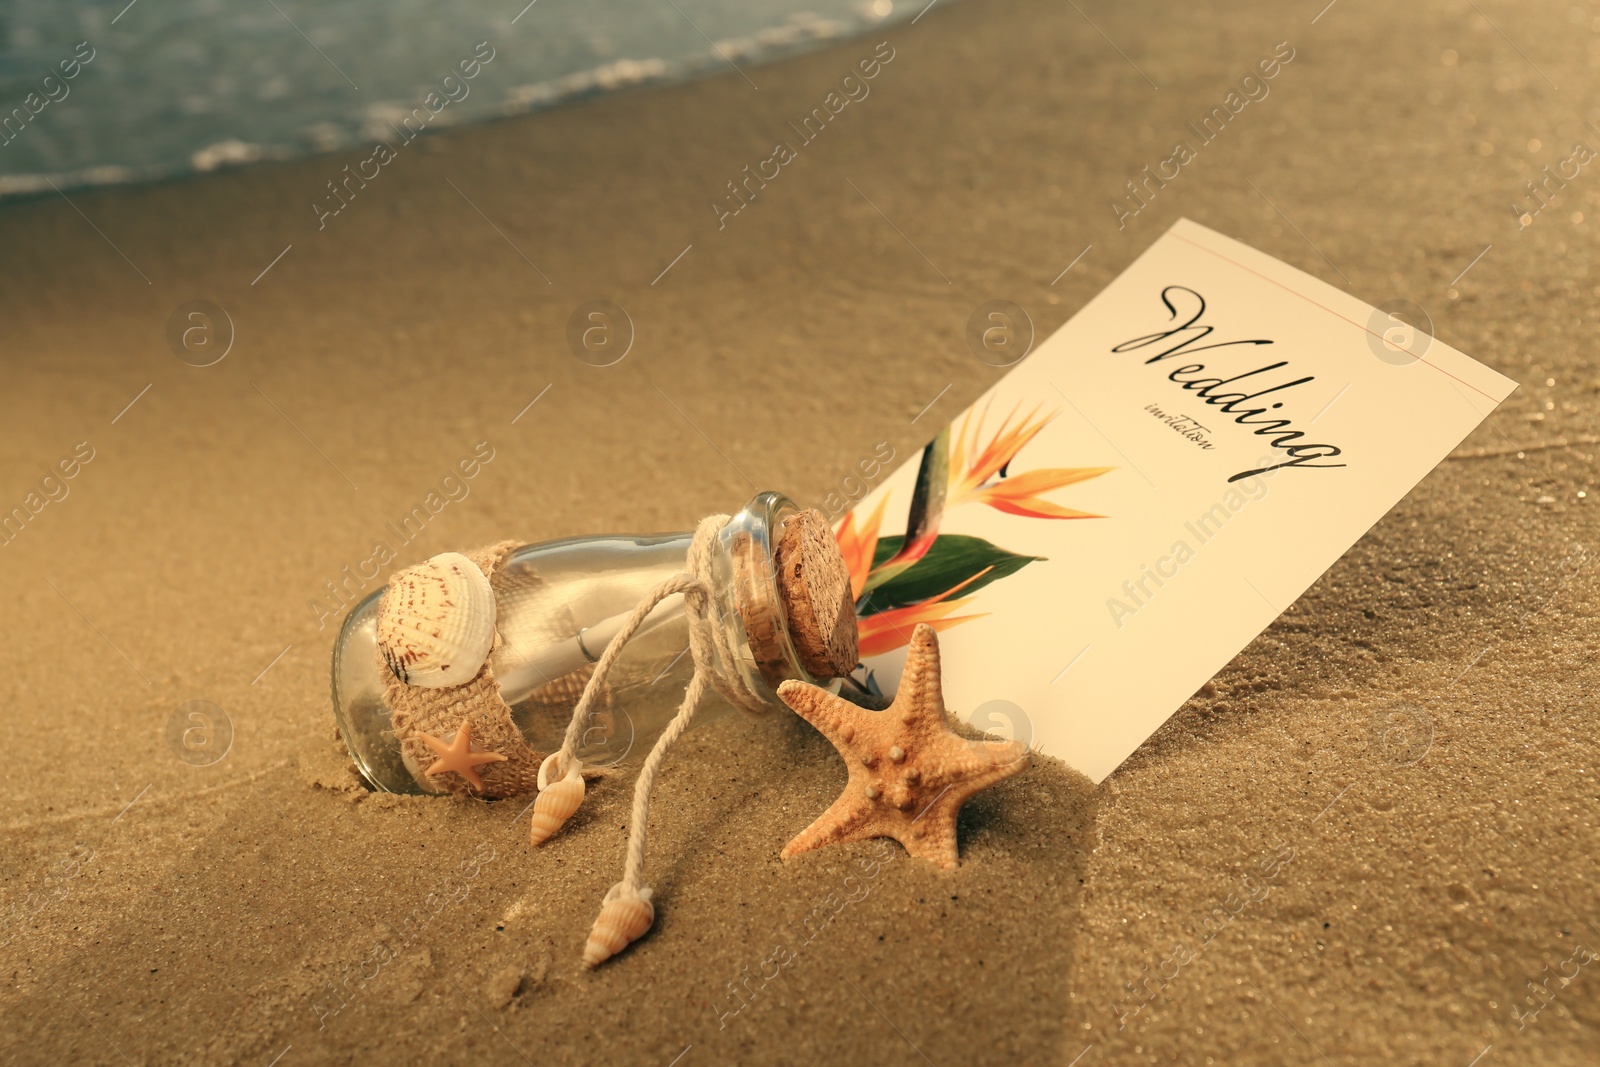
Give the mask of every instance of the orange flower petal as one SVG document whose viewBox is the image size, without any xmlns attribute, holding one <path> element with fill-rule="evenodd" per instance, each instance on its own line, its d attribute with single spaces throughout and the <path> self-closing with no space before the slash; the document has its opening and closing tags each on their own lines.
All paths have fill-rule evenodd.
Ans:
<svg viewBox="0 0 1600 1067">
<path fill-rule="evenodd" d="M 949 617 L 951 613 L 967 603 L 971 598 L 959 598 L 954 600 L 916 604 L 866 617 L 859 622 L 859 636 L 860 656 L 864 659 L 891 651 L 909 644 L 912 634 L 919 623 L 926 623 L 939 632 L 984 615 L 980 614 Z"/>
<path fill-rule="evenodd" d="M 1031 471 L 1003 479 L 995 484 L 973 491 L 968 499 L 987 504 L 1003 512 L 1031 517 L 1054 518 L 1083 518 L 1103 516 L 1062 507 L 1043 498 L 1042 494 L 1057 488 L 1094 478 L 1115 468 L 1060 468 Z"/>
<path fill-rule="evenodd" d="M 1024 472 L 1002 479 L 990 488 L 1020 488 L 1021 492 L 1036 494 L 1095 478 L 1116 468 L 1110 467 L 1093 468 L 1045 468 Z"/>
<path fill-rule="evenodd" d="M 873 569 L 867 579 L 866 588 L 875 588 L 884 584 L 913 566 L 925 556 L 937 538 L 937 532 L 903 543 L 901 550 L 881 565 Z"/>
<path fill-rule="evenodd" d="M 880 652 L 900 647 L 910 640 L 909 633 L 918 622 L 928 622 L 937 629 L 980 616 L 964 616 L 954 620 L 943 618 L 951 611 L 967 602 L 971 598 L 946 599 L 993 570 L 992 564 L 950 588 L 924 601 L 874 614 L 858 620 L 858 637 L 865 643 L 870 637 L 875 642 L 881 641 L 885 629 L 900 637 Z M 871 653 L 861 652 L 863 658 Z"/>
<path fill-rule="evenodd" d="M 846 515 L 837 533 L 836 538 L 850 575 L 853 600 L 860 597 L 872 568 L 872 562 L 876 551 L 882 519 L 890 493 L 885 493 L 872 513 L 864 522 L 859 532 L 855 528 L 853 510 Z"/>
<path fill-rule="evenodd" d="M 953 448 L 952 455 L 949 506 L 970 499 L 979 486 L 1013 461 L 1018 453 L 1055 417 L 1055 412 L 1038 419 L 1039 406 L 1035 408 L 1013 426 L 1020 409 L 1019 403 L 1002 422 L 982 451 L 975 451 L 983 420 L 982 414 L 975 420 L 969 415 L 964 419 L 958 439 L 959 447 Z M 974 450 L 971 460 L 966 459 L 970 449 Z"/>
<path fill-rule="evenodd" d="M 1106 517 L 1099 514 L 1080 511 L 1063 507 L 1037 497 L 1025 496 L 1013 499 L 997 494 L 991 495 L 987 491 L 973 498 L 1002 512 L 1025 517 L 1067 519 Z"/>
</svg>

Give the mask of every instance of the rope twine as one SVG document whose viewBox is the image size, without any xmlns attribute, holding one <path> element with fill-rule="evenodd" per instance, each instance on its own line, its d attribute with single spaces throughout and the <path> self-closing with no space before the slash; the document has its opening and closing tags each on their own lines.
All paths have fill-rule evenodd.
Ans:
<svg viewBox="0 0 1600 1067">
<path fill-rule="evenodd" d="M 730 518 L 726 515 L 711 515 L 700 521 L 693 535 L 684 571 L 659 584 L 639 603 L 598 660 L 574 711 L 561 747 L 544 760 L 537 778 L 541 792 L 555 780 L 580 782 L 583 766 L 576 754 L 598 695 L 625 646 L 659 603 L 676 594 L 683 597 L 694 669 L 678 710 L 649 753 L 635 783 L 624 876 L 607 892 L 603 907 L 634 899 L 648 904 L 652 891 L 643 882 L 649 806 L 655 780 L 670 749 L 690 726 L 709 687 L 741 710 L 756 716 L 770 710 L 766 702 L 745 683 L 734 668 L 737 654 L 715 611 L 713 556 L 718 537 Z"/>
</svg>

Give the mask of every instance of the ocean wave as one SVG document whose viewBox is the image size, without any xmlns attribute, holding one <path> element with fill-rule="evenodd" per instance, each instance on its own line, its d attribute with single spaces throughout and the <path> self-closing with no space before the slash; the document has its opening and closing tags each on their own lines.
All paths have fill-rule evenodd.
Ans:
<svg viewBox="0 0 1600 1067">
<path fill-rule="evenodd" d="M 212 76 L 198 86 L 152 72 L 151 62 L 179 57 L 192 67 L 208 54 L 202 42 L 160 41 L 164 57 L 138 51 L 142 41 L 166 29 L 159 24 L 136 27 L 131 13 L 116 26 L 80 19 L 72 32 L 91 36 L 98 55 L 68 102 L 56 106 L 0 154 L 0 198 L 150 181 L 350 149 L 374 143 L 414 110 L 438 78 L 431 55 L 426 65 L 408 52 L 421 46 L 409 38 L 390 49 L 407 55 L 399 70 L 383 64 L 356 65 L 341 50 L 337 25 L 303 39 L 286 24 L 272 46 L 255 45 L 258 79 L 250 84 L 251 71 Z M 585 14 L 552 30 L 548 18 L 532 48 L 513 23 L 547 13 L 531 7 L 481 33 L 501 48 L 493 79 L 480 79 L 469 99 L 438 114 L 433 126 L 458 126 L 534 112 L 605 94 L 675 83 L 785 57 L 915 14 L 889 0 L 808 0 L 808 10 L 785 11 L 786 0 L 739 6 L 736 17 L 715 6 L 732 0 L 685 0 L 682 24 L 633 25 L 641 11 L 635 0 L 592 0 Z M 39 64 L 0 47 L 0 119 L 28 82 L 3 75 Z M 736 21 L 755 23 L 737 35 L 701 36 L 699 21 L 709 30 Z M 609 53 L 594 64 L 570 70 L 573 53 Z M 438 34 L 419 10 L 415 32 Z M 360 94 L 345 91 L 353 74 L 366 84 Z M 279 29 L 267 20 L 250 27 L 258 35 Z M 624 54 L 642 42 L 661 54 Z M 329 53 L 304 47 L 314 37 L 326 43 Z M 33 44 L 42 57 L 60 44 Z M 386 6 L 392 24 L 396 7 L 404 9 L 411 0 Z M 47 36 L 40 30 L 21 39 L 44 42 Z"/>
</svg>

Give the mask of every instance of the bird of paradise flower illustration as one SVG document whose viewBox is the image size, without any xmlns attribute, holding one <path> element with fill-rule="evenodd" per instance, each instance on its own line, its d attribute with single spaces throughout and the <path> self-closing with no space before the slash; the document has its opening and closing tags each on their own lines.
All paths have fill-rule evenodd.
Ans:
<svg viewBox="0 0 1600 1067">
<path fill-rule="evenodd" d="M 1104 517 L 1060 505 L 1043 494 L 1106 474 L 1112 467 L 1046 468 L 1014 473 L 1009 470 L 1018 455 L 1059 412 L 1041 415 L 1038 407 L 1020 418 L 1020 402 L 985 441 L 986 410 L 966 413 L 958 427 L 945 426 L 923 452 L 903 535 L 879 536 L 890 494 L 885 493 L 871 513 L 860 519 L 853 511 L 845 516 L 835 534 L 849 572 L 859 623 L 860 654 L 863 660 L 905 646 L 918 623 L 926 623 L 940 631 L 983 616 L 961 613 L 979 589 L 1044 558 L 1013 553 L 978 537 L 938 531 L 946 509 L 977 502 L 1009 515 L 1040 519 L 1083 519 Z M 870 693 L 876 690 L 869 677 L 854 684 Z"/>
</svg>

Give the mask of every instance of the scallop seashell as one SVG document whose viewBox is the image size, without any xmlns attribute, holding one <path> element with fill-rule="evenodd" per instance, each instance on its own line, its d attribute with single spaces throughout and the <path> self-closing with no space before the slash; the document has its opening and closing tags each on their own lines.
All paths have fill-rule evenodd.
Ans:
<svg viewBox="0 0 1600 1067">
<path fill-rule="evenodd" d="M 534 847 L 541 844 L 557 833 L 582 803 L 585 795 L 585 785 L 580 775 L 573 775 L 554 783 L 540 791 L 534 803 L 531 819 L 530 837 Z"/>
<path fill-rule="evenodd" d="M 582 959 L 586 967 L 592 968 L 617 954 L 648 931 L 653 923 L 654 909 L 650 901 L 651 889 L 645 886 L 635 895 L 622 893 L 622 884 L 618 883 L 609 892 L 586 942 Z"/>
<path fill-rule="evenodd" d="M 428 688 L 444 688 L 465 684 L 475 677 L 493 649 L 496 623 L 496 603 L 487 576 L 470 558 L 450 551 L 393 575 L 381 601 L 376 624 L 377 644 L 386 663 L 403 683 Z"/>
</svg>

